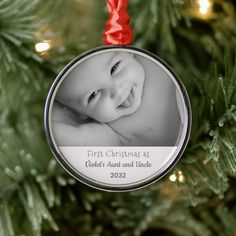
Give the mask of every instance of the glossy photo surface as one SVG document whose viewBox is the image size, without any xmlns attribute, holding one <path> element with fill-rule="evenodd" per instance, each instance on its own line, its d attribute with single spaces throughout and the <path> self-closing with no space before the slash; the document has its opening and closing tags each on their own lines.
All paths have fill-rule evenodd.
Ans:
<svg viewBox="0 0 236 236">
<path fill-rule="evenodd" d="M 173 70 L 159 58 L 148 52 L 134 47 L 116 47 L 101 47 L 85 53 L 76 58 L 64 68 L 53 83 L 48 96 L 45 109 L 45 128 L 48 141 L 51 148 L 57 159 L 70 174 L 79 180 L 93 187 L 105 190 L 118 191 L 130 190 L 142 187 L 160 178 L 177 162 L 185 147 L 189 136 L 191 119 L 189 100 L 183 85 Z"/>
</svg>

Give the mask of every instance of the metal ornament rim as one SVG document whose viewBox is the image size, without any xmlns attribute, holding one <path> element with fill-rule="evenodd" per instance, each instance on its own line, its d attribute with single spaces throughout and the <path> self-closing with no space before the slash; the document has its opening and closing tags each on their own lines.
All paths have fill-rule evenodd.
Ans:
<svg viewBox="0 0 236 236">
<path fill-rule="evenodd" d="M 163 60 L 149 51 L 133 46 L 126 46 L 114 45 L 112 46 L 101 46 L 87 51 L 81 54 L 68 63 L 61 71 L 56 78 L 52 84 L 49 91 L 48 95 L 46 99 L 44 113 L 44 128 L 47 141 L 52 152 L 57 160 L 66 171 L 72 176 L 79 181 L 93 188 L 105 191 L 116 192 L 121 192 L 130 191 L 142 188 L 151 184 L 155 182 L 167 174 L 175 165 L 178 161 L 182 155 L 187 145 L 190 135 L 192 123 L 192 114 L 190 102 L 187 92 L 182 82 L 175 71 Z M 129 186 L 113 186 L 110 184 L 102 184 L 88 179 L 82 176 L 77 172 L 65 161 L 63 156 L 58 152 L 53 142 L 52 135 L 49 126 L 50 126 L 49 113 L 50 107 L 55 89 L 57 85 L 64 75 L 72 66 L 83 58 L 87 56 L 96 52 L 106 50 L 113 49 L 116 48 L 120 48 L 127 49 L 140 52 L 149 56 L 160 63 L 171 73 L 178 84 L 182 93 L 184 100 L 187 112 L 187 128 L 184 140 L 182 146 L 179 151 L 175 158 L 172 162 L 164 171 L 157 175 L 152 178 L 138 184 L 134 184 Z"/>
</svg>

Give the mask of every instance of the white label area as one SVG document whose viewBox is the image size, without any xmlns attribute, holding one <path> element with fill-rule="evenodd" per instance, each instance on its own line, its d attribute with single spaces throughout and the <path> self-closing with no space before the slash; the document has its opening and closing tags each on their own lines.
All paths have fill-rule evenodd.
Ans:
<svg viewBox="0 0 236 236">
<path fill-rule="evenodd" d="M 59 149 L 68 163 L 81 175 L 86 178 L 90 179 L 90 181 L 98 182 L 111 185 L 123 185 L 132 184 L 145 181 L 154 176 L 160 174 L 174 161 L 177 147 L 176 146 L 160 147 L 70 147 L 60 146 Z"/>
</svg>

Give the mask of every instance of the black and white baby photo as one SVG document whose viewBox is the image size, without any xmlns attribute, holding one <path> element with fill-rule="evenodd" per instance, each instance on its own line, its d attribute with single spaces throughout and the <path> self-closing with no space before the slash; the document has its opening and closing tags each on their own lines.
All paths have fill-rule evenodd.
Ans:
<svg viewBox="0 0 236 236">
<path fill-rule="evenodd" d="M 51 112 L 51 123 L 54 138 L 58 146 L 175 146 L 178 142 L 182 129 L 182 119 L 183 105 L 180 98 L 180 93 L 172 79 L 173 76 L 165 70 L 160 62 L 152 60 L 143 53 L 136 53 L 135 50 L 125 50 L 111 49 L 97 52 L 89 55 L 81 60 L 76 62 L 62 78 L 55 92 L 56 93 Z"/>
</svg>

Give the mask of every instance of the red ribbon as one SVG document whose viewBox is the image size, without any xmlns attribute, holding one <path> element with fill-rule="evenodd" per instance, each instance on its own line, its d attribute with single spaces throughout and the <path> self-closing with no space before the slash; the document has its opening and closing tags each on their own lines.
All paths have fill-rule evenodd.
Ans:
<svg viewBox="0 0 236 236">
<path fill-rule="evenodd" d="M 105 29 L 103 33 L 104 37 L 104 44 L 109 45 L 131 45 L 132 43 L 132 29 L 130 25 L 129 24 L 130 20 L 130 16 L 128 15 L 127 10 L 128 0 L 107 0 L 107 6 L 110 16 L 107 22 L 106 23 L 107 28 Z"/>
</svg>

